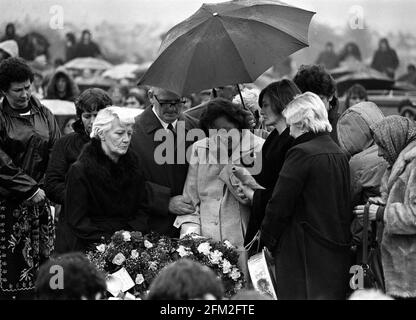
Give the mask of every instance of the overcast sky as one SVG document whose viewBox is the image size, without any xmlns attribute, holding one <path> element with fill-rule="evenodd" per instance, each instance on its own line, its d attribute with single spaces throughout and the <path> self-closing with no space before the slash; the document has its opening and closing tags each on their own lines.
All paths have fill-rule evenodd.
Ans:
<svg viewBox="0 0 416 320">
<path fill-rule="evenodd" d="M 49 12 L 52 5 L 61 5 L 64 10 L 64 17 L 69 21 L 77 23 L 81 27 L 87 27 L 99 23 L 103 20 L 125 24 L 133 24 L 137 22 L 146 23 L 154 21 L 170 27 L 191 15 L 200 7 L 202 3 L 223 2 L 218 0 L 0 0 L 0 22 L 18 21 L 26 15 L 46 21 L 51 16 Z M 351 18 L 352 12 L 361 12 L 367 24 L 381 33 L 398 30 L 413 32 L 416 30 L 416 0 L 287 0 L 286 3 L 317 12 L 314 21 L 328 24 L 335 27 L 344 26 Z"/>
</svg>

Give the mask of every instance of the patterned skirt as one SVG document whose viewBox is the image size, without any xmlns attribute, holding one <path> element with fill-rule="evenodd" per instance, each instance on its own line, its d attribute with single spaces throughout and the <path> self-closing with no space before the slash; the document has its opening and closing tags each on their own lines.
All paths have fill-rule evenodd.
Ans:
<svg viewBox="0 0 416 320">
<path fill-rule="evenodd" d="M 30 293 L 33 293 L 37 273 L 41 264 L 47 260 L 53 251 L 54 239 L 55 235 L 54 228 L 54 223 L 49 204 L 35 205 L 30 206 L 19 204 L 15 204 L 5 201 L 0 201 L 0 297 L 26 296 Z"/>
</svg>

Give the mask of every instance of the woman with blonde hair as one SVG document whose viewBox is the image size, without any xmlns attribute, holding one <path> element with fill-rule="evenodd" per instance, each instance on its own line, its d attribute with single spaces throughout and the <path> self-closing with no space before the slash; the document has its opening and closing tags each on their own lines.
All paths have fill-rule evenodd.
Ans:
<svg viewBox="0 0 416 320">
<path fill-rule="evenodd" d="M 307 92 L 296 97 L 286 108 L 283 113 L 290 128 L 290 134 L 295 140 L 288 152 L 272 195 L 267 207 L 261 229 L 261 240 L 275 257 L 277 282 L 277 295 L 279 299 L 346 299 L 350 262 L 350 233 L 349 228 L 352 218 L 350 207 L 350 184 L 348 158 L 328 134 L 332 129 L 328 119 L 328 115 L 324 104 L 317 94 Z"/>
<path fill-rule="evenodd" d="M 93 244 L 110 238 L 115 231 L 126 230 L 147 231 L 146 212 L 144 204 L 144 178 L 138 159 L 129 149 L 134 121 L 125 108 L 111 106 L 99 111 L 93 125 L 91 133 L 91 141 L 85 147 L 77 160 L 71 167 L 67 176 L 65 199 L 65 210 L 60 222 L 62 227 L 57 235 L 57 240 L 62 244 L 66 244 L 66 249 L 62 246 L 61 251 L 84 251 L 90 249 Z"/>
</svg>

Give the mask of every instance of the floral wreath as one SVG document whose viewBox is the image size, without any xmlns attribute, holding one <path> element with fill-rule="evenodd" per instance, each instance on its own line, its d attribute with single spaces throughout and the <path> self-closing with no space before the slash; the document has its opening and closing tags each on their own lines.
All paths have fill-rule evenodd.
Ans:
<svg viewBox="0 0 416 320">
<path fill-rule="evenodd" d="M 137 298 L 144 298 L 153 280 L 164 267 L 184 257 L 191 259 L 211 268 L 223 282 L 226 297 L 230 297 L 243 287 L 245 281 L 242 273 L 238 267 L 238 253 L 235 247 L 227 240 L 219 242 L 192 234 L 180 239 L 171 238 L 152 233 L 143 236 L 141 232 L 118 231 L 112 237 L 110 243 L 97 245 L 95 250 L 87 252 L 87 257 L 97 268 L 108 276 L 124 268 L 134 282 L 134 286 L 128 291 Z"/>
</svg>

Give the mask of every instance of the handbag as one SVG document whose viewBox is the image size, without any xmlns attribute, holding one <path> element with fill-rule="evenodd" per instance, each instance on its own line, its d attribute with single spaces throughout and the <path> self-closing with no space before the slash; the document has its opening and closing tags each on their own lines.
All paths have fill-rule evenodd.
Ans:
<svg viewBox="0 0 416 320">
<path fill-rule="evenodd" d="M 364 288 L 372 288 L 380 290 L 385 292 L 384 278 L 383 273 L 381 259 L 381 253 L 379 244 L 376 238 L 376 232 L 372 232 L 371 238 L 369 242 L 368 232 L 370 224 L 369 221 L 369 213 L 370 203 L 367 203 L 364 208 L 363 221 L 362 249 L 362 258 L 361 265 L 363 272 L 364 282 Z"/>
<path fill-rule="evenodd" d="M 245 248 L 247 252 L 253 252 L 252 248 L 257 241 L 257 247 L 255 251 L 256 253 L 250 256 L 247 263 L 248 267 L 248 271 L 250 283 L 250 287 L 254 288 L 257 291 L 277 301 L 275 263 L 273 258 L 265 246 L 261 251 L 260 248 L 260 232 L 259 230 L 253 239 Z"/>
</svg>

